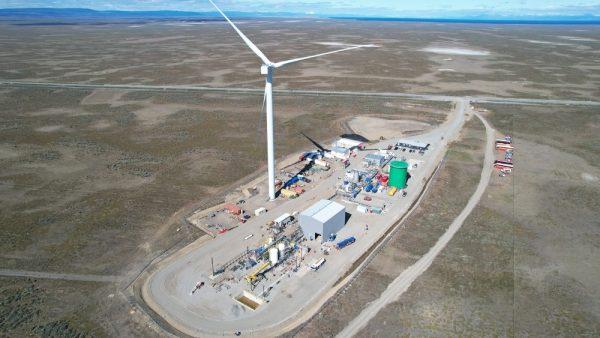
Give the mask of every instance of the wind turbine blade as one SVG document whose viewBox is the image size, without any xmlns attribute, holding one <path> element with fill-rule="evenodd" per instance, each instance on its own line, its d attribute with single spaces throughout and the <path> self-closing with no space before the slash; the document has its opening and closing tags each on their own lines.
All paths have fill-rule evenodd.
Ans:
<svg viewBox="0 0 600 338">
<path fill-rule="evenodd" d="M 327 55 L 342 52 L 360 48 L 365 48 L 376 47 L 373 45 L 356 45 L 358 46 L 354 46 L 338 50 L 322 53 L 310 56 L 299 58 L 289 60 L 276 63 L 272 65 L 276 68 L 279 68 L 289 64 L 309 59 Z"/>
<path fill-rule="evenodd" d="M 271 65 L 272 63 L 248 37 L 240 30 L 237 27 L 226 15 L 212 0 L 208 0 L 216 9 L 226 20 L 233 28 L 238 34 L 250 49 L 261 59 L 263 63 L 267 65 Z"/>
</svg>

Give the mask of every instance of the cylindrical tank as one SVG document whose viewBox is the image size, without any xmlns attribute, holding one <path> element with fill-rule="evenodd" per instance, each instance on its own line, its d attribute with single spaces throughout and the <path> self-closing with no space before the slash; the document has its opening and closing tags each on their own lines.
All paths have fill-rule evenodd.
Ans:
<svg viewBox="0 0 600 338">
<path fill-rule="evenodd" d="M 283 256 L 285 252 L 286 246 L 284 242 L 280 242 L 279 244 L 278 242 L 277 248 L 279 252 L 279 256 L 282 257 L 283 257 Z"/>
<path fill-rule="evenodd" d="M 273 266 L 277 264 L 278 262 L 278 249 L 274 247 L 273 247 L 269 249 L 269 260 Z"/>
<path fill-rule="evenodd" d="M 389 186 L 395 187 L 399 189 L 403 189 L 406 187 L 407 177 L 408 163 L 404 161 L 392 161 L 390 164 L 390 178 L 388 182 Z"/>
</svg>

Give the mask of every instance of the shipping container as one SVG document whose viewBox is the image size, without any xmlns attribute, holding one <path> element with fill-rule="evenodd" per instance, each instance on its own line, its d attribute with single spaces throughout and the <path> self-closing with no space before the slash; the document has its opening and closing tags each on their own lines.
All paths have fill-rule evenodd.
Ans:
<svg viewBox="0 0 600 338">
<path fill-rule="evenodd" d="M 262 214 L 267 212 L 267 209 L 263 207 L 261 207 L 259 208 L 254 211 L 256 217 L 257 216 L 258 216 Z"/>
<path fill-rule="evenodd" d="M 337 243 L 336 247 L 338 248 L 336 249 L 342 249 L 347 246 L 352 244 L 356 241 L 355 237 L 349 237 Z"/>
<path fill-rule="evenodd" d="M 369 208 L 367 206 L 363 205 L 357 205 L 357 210 L 358 212 L 366 214 L 369 213 Z"/>
</svg>

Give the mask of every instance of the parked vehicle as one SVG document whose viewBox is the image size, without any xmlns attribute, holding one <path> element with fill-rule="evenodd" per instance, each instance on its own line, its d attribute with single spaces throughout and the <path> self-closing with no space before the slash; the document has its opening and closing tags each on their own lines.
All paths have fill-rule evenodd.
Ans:
<svg viewBox="0 0 600 338">
<path fill-rule="evenodd" d="M 310 267 L 313 271 L 317 271 L 325 262 L 326 260 L 323 258 L 320 259 L 315 261 L 310 265 Z"/>
</svg>

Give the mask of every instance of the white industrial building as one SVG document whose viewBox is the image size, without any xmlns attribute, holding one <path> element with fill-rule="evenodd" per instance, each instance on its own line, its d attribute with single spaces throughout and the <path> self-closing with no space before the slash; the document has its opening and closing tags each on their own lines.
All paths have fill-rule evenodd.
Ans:
<svg viewBox="0 0 600 338">
<path fill-rule="evenodd" d="M 338 147 L 345 148 L 351 150 L 356 148 L 360 149 L 364 148 L 364 144 L 363 142 L 347 138 L 340 138 L 340 139 L 333 143 L 332 146 L 334 147 Z"/>
<path fill-rule="evenodd" d="M 333 158 L 337 158 L 343 160 L 347 160 L 350 156 L 350 150 L 340 147 L 333 147 L 330 151 L 325 154 L 326 157 Z"/>
<path fill-rule="evenodd" d="M 345 207 L 338 203 L 328 200 L 321 200 L 316 203 L 301 213 L 300 212 L 299 219 L 300 225 L 305 237 L 311 240 L 321 237 L 321 242 L 325 242 L 331 234 L 335 234 L 345 225 Z"/>
</svg>

